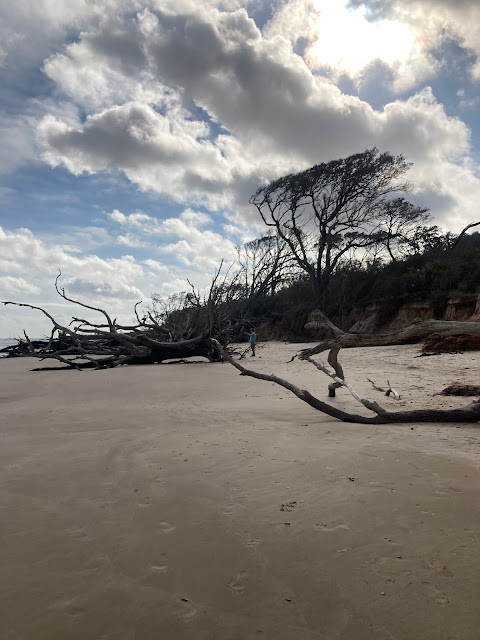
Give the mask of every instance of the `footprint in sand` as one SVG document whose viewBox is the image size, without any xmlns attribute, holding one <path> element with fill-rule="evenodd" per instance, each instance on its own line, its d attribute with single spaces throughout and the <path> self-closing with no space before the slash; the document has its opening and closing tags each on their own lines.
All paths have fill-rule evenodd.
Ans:
<svg viewBox="0 0 480 640">
<path fill-rule="evenodd" d="M 449 599 L 445 593 L 437 592 L 437 596 L 435 599 L 435 603 L 440 606 L 443 607 L 449 605 Z"/>
<path fill-rule="evenodd" d="M 390 544 L 395 545 L 399 545 L 402 544 L 393 539 L 388 537 L 384 537 L 384 541 Z"/>
<path fill-rule="evenodd" d="M 161 531 L 166 534 L 170 534 L 174 532 L 177 526 L 173 524 L 165 521 L 160 521 L 159 526 Z"/>
<path fill-rule="evenodd" d="M 260 539 L 256 538 L 252 538 L 247 542 L 246 546 L 250 548 L 254 548 L 258 546 L 260 543 Z"/>
<path fill-rule="evenodd" d="M 341 530 L 345 530 L 350 531 L 350 527 L 345 523 L 340 523 L 336 525 L 329 526 L 325 524 L 315 524 L 315 529 L 319 531 L 326 532 L 331 532 Z"/>
<path fill-rule="evenodd" d="M 151 567 L 151 571 L 156 574 L 166 574 L 168 571 L 168 566 L 164 565 L 152 565 Z"/>
<path fill-rule="evenodd" d="M 189 622 L 198 614 L 198 609 L 190 602 L 188 598 L 183 597 L 178 600 L 177 615 L 185 622 Z"/>
<path fill-rule="evenodd" d="M 67 532 L 75 538 L 76 538 L 81 541 L 84 541 L 88 539 L 88 535 L 84 529 L 80 527 L 78 528 L 77 528 L 73 527 L 75 528 L 68 529 Z"/>
<path fill-rule="evenodd" d="M 296 501 L 292 501 L 290 502 L 282 503 L 280 507 L 280 511 L 285 511 L 290 512 L 294 510 L 296 506 L 297 502 Z"/>
<path fill-rule="evenodd" d="M 240 595 L 244 592 L 245 588 L 245 583 L 248 577 L 248 573 L 244 571 L 241 571 L 234 580 L 231 581 L 228 585 L 229 590 L 235 595 Z"/>
<path fill-rule="evenodd" d="M 431 569 L 432 569 L 438 573 L 442 576 L 447 578 L 454 577 L 454 574 L 450 571 L 445 563 L 438 559 L 432 558 L 434 559 L 426 559 L 426 566 Z"/>
</svg>

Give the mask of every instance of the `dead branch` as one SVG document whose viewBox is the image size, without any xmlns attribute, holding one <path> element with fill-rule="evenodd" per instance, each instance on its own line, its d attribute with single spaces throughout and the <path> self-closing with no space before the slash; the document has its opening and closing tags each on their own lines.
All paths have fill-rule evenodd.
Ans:
<svg viewBox="0 0 480 640">
<path fill-rule="evenodd" d="M 310 358 L 305 359 L 312 364 L 318 369 L 330 377 L 334 380 L 334 389 L 345 386 L 354 398 L 368 409 L 378 414 L 385 412 L 385 409 L 383 408 L 377 403 L 360 397 L 358 393 L 354 390 L 352 386 L 343 379 L 331 372 L 322 364 L 317 362 Z M 329 387 L 329 397 L 333 397 L 335 397 L 335 393 L 331 396 L 330 391 L 332 384 Z M 339 366 L 341 370 L 340 364 Z"/>
<path fill-rule="evenodd" d="M 397 391 L 393 388 L 391 387 L 390 382 L 391 381 L 387 380 L 388 388 L 385 393 L 386 396 L 392 395 L 398 400 L 400 400 L 400 396 Z"/>
<path fill-rule="evenodd" d="M 213 343 L 223 358 L 232 364 L 243 375 L 275 383 L 289 390 L 300 399 L 319 411 L 344 422 L 363 424 L 386 424 L 420 422 L 466 422 L 471 423 L 480 421 L 480 401 L 476 401 L 462 408 L 446 410 L 430 409 L 423 409 L 394 412 L 384 411 L 374 416 L 364 416 L 343 411 L 318 399 L 308 391 L 300 388 L 289 382 L 272 374 L 268 375 L 247 369 L 234 360 L 218 342 L 213 339 Z"/>
<path fill-rule="evenodd" d="M 100 308 L 94 307 L 70 298 L 66 295 L 64 287 L 58 287 L 58 281 L 61 276 L 61 269 L 55 280 L 55 288 L 57 292 L 61 297 L 67 301 L 85 308 L 99 312 L 104 315 L 108 323 L 109 328 L 111 332 L 116 332 L 115 323 L 111 319 L 108 313 L 104 310 Z"/>
<path fill-rule="evenodd" d="M 478 222 L 471 223 L 464 228 L 457 237 L 452 244 L 452 248 L 458 244 L 460 240 L 464 237 L 467 231 L 472 228 L 480 225 L 480 221 L 476 221 Z"/>
<path fill-rule="evenodd" d="M 377 386 L 371 379 L 367 378 L 367 381 L 369 381 L 374 389 L 383 393 L 387 396 L 393 395 L 397 400 L 401 400 L 400 396 L 396 390 L 392 388 L 389 381 L 387 380 L 388 385 L 387 389 L 380 387 Z"/>
<path fill-rule="evenodd" d="M 329 361 L 335 364 L 335 368 L 340 371 L 341 367 L 338 361 L 338 354 L 342 348 L 346 348 L 370 346 L 383 346 L 414 343 L 433 333 L 438 333 L 444 335 L 462 335 L 467 334 L 480 337 L 480 323 L 432 320 L 427 320 L 422 322 L 415 323 L 403 329 L 386 334 L 358 334 L 343 332 L 338 328 L 334 333 L 334 337 L 324 340 L 314 347 L 303 349 L 292 358 L 306 359 L 330 349 Z M 391 394 L 399 400 L 399 393 L 390 386 L 385 390 L 386 396 Z M 331 384 L 329 388 L 329 396 L 334 397 L 336 386 Z M 322 313 L 322 322 L 327 319 Z"/>
<path fill-rule="evenodd" d="M 221 286 L 227 288 L 225 284 L 219 285 L 218 280 L 221 264 L 213 280 L 207 302 L 192 314 L 188 314 L 189 308 L 184 309 L 189 322 L 184 323 L 184 332 L 179 331 L 173 340 L 167 327 L 161 326 L 150 313 L 141 318 L 138 312 L 138 302 L 133 309 L 137 324 L 121 325 L 103 309 L 71 298 L 59 284 L 60 271 L 54 282 L 57 294 L 65 300 L 80 307 L 102 313 L 107 322 L 103 323 L 93 322 L 83 317 L 74 317 L 67 326 L 63 326 L 47 311 L 40 306 L 4 300 L 3 304 L 30 308 L 40 311 L 50 320 L 53 326 L 51 337 L 48 343 L 37 341 L 35 346 L 25 333 L 26 342 L 15 347 L 8 347 L 10 355 L 26 355 L 37 356 L 42 360 L 55 359 L 72 369 L 94 368 L 99 369 L 114 367 L 124 364 L 151 364 L 170 359 L 178 359 L 202 356 L 213 362 L 219 358 L 209 339 L 210 335 L 217 335 L 225 345 L 229 341 L 219 318 L 219 309 L 223 293 L 216 290 Z"/>
<path fill-rule="evenodd" d="M 367 377 L 367 381 L 369 381 L 372 385 L 373 389 L 374 389 L 380 392 L 385 393 L 386 389 L 378 386 L 374 383 L 374 381 L 368 378 Z"/>
</svg>

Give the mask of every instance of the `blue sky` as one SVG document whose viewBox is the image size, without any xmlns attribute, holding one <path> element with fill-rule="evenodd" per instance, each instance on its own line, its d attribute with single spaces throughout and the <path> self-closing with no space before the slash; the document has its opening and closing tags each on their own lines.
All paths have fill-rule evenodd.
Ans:
<svg viewBox="0 0 480 640">
<path fill-rule="evenodd" d="M 480 196 L 480 4 L 461 0 L 255 0 L 174 0 L 19 0 L 0 9 L 0 138 L 0 300 L 26 301 L 44 306 L 64 322 L 72 310 L 54 295 L 53 282 L 60 268 L 69 294 L 108 308 L 127 321 L 134 303 L 155 293 L 166 295 L 186 288 L 186 277 L 200 287 L 208 283 L 220 259 L 234 260 L 235 248 L 263 231 L 261 223 L 247 199 L 264 181 L 372 147 L 404 155 L 412 162 L 413 201 L 430 208 L 437 225 L 456 232 L 477 219 Z M 10 307 L 0 307 L 0 337 L 18 335 L 24 326 L 32 336 L 50 331 L 48 321 L 37 312 Z"/>
</svg>

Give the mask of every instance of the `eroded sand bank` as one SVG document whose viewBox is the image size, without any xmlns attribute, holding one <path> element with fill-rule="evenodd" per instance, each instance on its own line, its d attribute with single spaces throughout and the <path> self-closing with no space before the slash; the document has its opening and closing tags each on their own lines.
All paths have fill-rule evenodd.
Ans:
<svg viewBox="0 0 480 640">
<path fill-rule="evenodd" d="M 241 376 L 229 365 L 194 364 L 120 368 L 112 371 L 30 373 L 31 359 L 0 361 L 1 459 L 0 482 L 1 530 L 0 638 L 4 640 L 250 640 L 386 639 L 477 640 L 480 636 L 480 473 L 480 425 L 435 425 L 361 426 L 341 423 L 321 415 L 278 386 Z M 341 356 L 349 378 L 361 392 L 393 409 L 397 403 L 368 388 L 367 376 L 382 385 L 387 377 L 402 394 L 401 406 L 456 406 L 469 400 L 432 396 L 455 379 L 479 383 L 480 353 L 415 359 L 418 346 L 347 350 Z M 299 346 L 268 343 L 248 365 L 289 378 L 324 398 L 327 379 L 304 362 L 286 363 Z M 342 389 L 334 403 L 353 409 L 354 400 Z"/>
</svg>

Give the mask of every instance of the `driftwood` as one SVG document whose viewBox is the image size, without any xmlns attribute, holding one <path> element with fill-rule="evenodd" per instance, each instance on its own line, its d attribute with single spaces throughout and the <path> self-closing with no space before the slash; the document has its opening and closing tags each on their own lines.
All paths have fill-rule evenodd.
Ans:
<svg viewBox="0 0 480 640">
<path fill-rule="evenodd" d="M 338 360 L 338 354 L 342 348 L 397 345 L 416 343 L 433 333 L 449 336 L 462 335 L 480 336 L 480 322 L 459 322 L 435 320 L 428 320 L 414 323 L 408 327 L 385 334 L 368 334 L 344 332 L 333 324 L 325 315 L 323 319 L 326 328 L 330 330 L 332 337 L 321 342 L 314 347 L 301 350 L 294 358 L 307 359 L 326 351 L 330 351 L 329 359 L 334 365 L 335 371 L 341 371 L 341 366 Z M 337 386 L 329 384 L 329 397 L 334 397 Z M 339 377 L 343 377 L 341 373 Z"/>
<path fill-rule="evenodd" d="M 317 346 L 303 350 L 299 353 L 299 357 L 310 356 L 320 353 L 326 350 L 335 348 L 338 352 L 342 348 L 377 346 L 385 346 L 418 343 L 433 333 L 448 336 L 468 335 L 480 337 L 480 322 L 469 322 L 434 320 L 425 320 L 411 325 L 405 328 L 388 333 L 368 334 L 343 332 L 336 326 L 333 338 L 320 342 Z M 325 327 L 331 329 L 331 324 L 329 320 Z"/>
<path fill-rule="evenodd" d="M 458 396 L 480 396 L 480 385 L 472 385 L 459 383 L 455 383 L 450 385 L 441 391 L 439 395 Z"/>
<path fill-rule="evenodd" d="M 393 395 L 397 400 L 401 400 L 399 393 L 393 388 L 392 388 L 389 380 L 387 380 L 387 384 L 388 386 L 386 389 L 382 387 L 378 387 L 374 382 L 374 381 L 368 378 L 366 379 L 371 383 L 373 388 L 383 393 L 387 396 Z"/>
<path fill-rule="evenodd" d="M 95 323 L 83 318 L 74 317 L 68 326 L 61 325 L 48 311 L 38 306 L 10 301 L 3 301 L 4 305 L 13 305 L 38 310 L 50 319 L 53 327 L 49 341 L 32 342 L 27 336 L 14 347 L 7 347 L 8 355 L 23 355 L 36 356 L 42 360 L 55 359 L 70 369 L 80 370 L 89 368 L 100 369 L 110 368 L 125 364 L 152 364 L 171 359 L 182 359 L 190 357 L 204 357 L 211 361 L 219 361 L 219 353 L 212 345 L 210 337 L 215 336 L 225 345 L 228 341 L 229 320 L 221 303 L 222 285 L 216 286 L 222 263 L 213 280 L 207 299 L 203 299 L 193 290 L 189 298 L 188 321 L 182 333 L 175 336 L 149 312 L 140 318 L 138 311 L 139 301 L 134 308 L 136 322 L 132 325 L 122 325 L 105 310 L 70 298 L 59 284 L 60 272 L 55 281 L 55 289 L 61 298 L 82 308 L 97 312 L 103 316 L 105 322 Z"/>
<path fill-rule="evenodd" d="M 451 335 L 441 335 L 437 333 L 433 333 L 428 336 L 422 348 L 422 352 L 431 354 L 446 353 L 457 353 L 465 351 L 480 350 L 480 335 L 465 334 Z"/>
<path fill-rule="evenodd" d="M 300 399 L 318 411 L 345 422 L 364 424 L 383 424 L 425 422 L 480 422 L 480 401 L 476 401 L 463 408 L 446 410 L 436 409 L 424 409 L 390 412 L 376 403 L 362 398 L 356 393 L 351 385 L 337 378 L 334 373 L 326 371 L 324 366 L 314 362 L 315 366 L 325 372 L 337 382 L 348 389 L 353 396 L 365 407 L 373 412 L 375 416 L 364 416 L 346 412 L 318 399 L 305 389 L 301 389 L 295 385 L 273 374 L 265 374 L 248 369 L 239 364 L 217 341 L 212 340 L 222 357 L 233 365 L 243 375 L 275 383 L 290 391 Z M 303 357 L 311 362 L 311 358 Z"/>
</svg>

